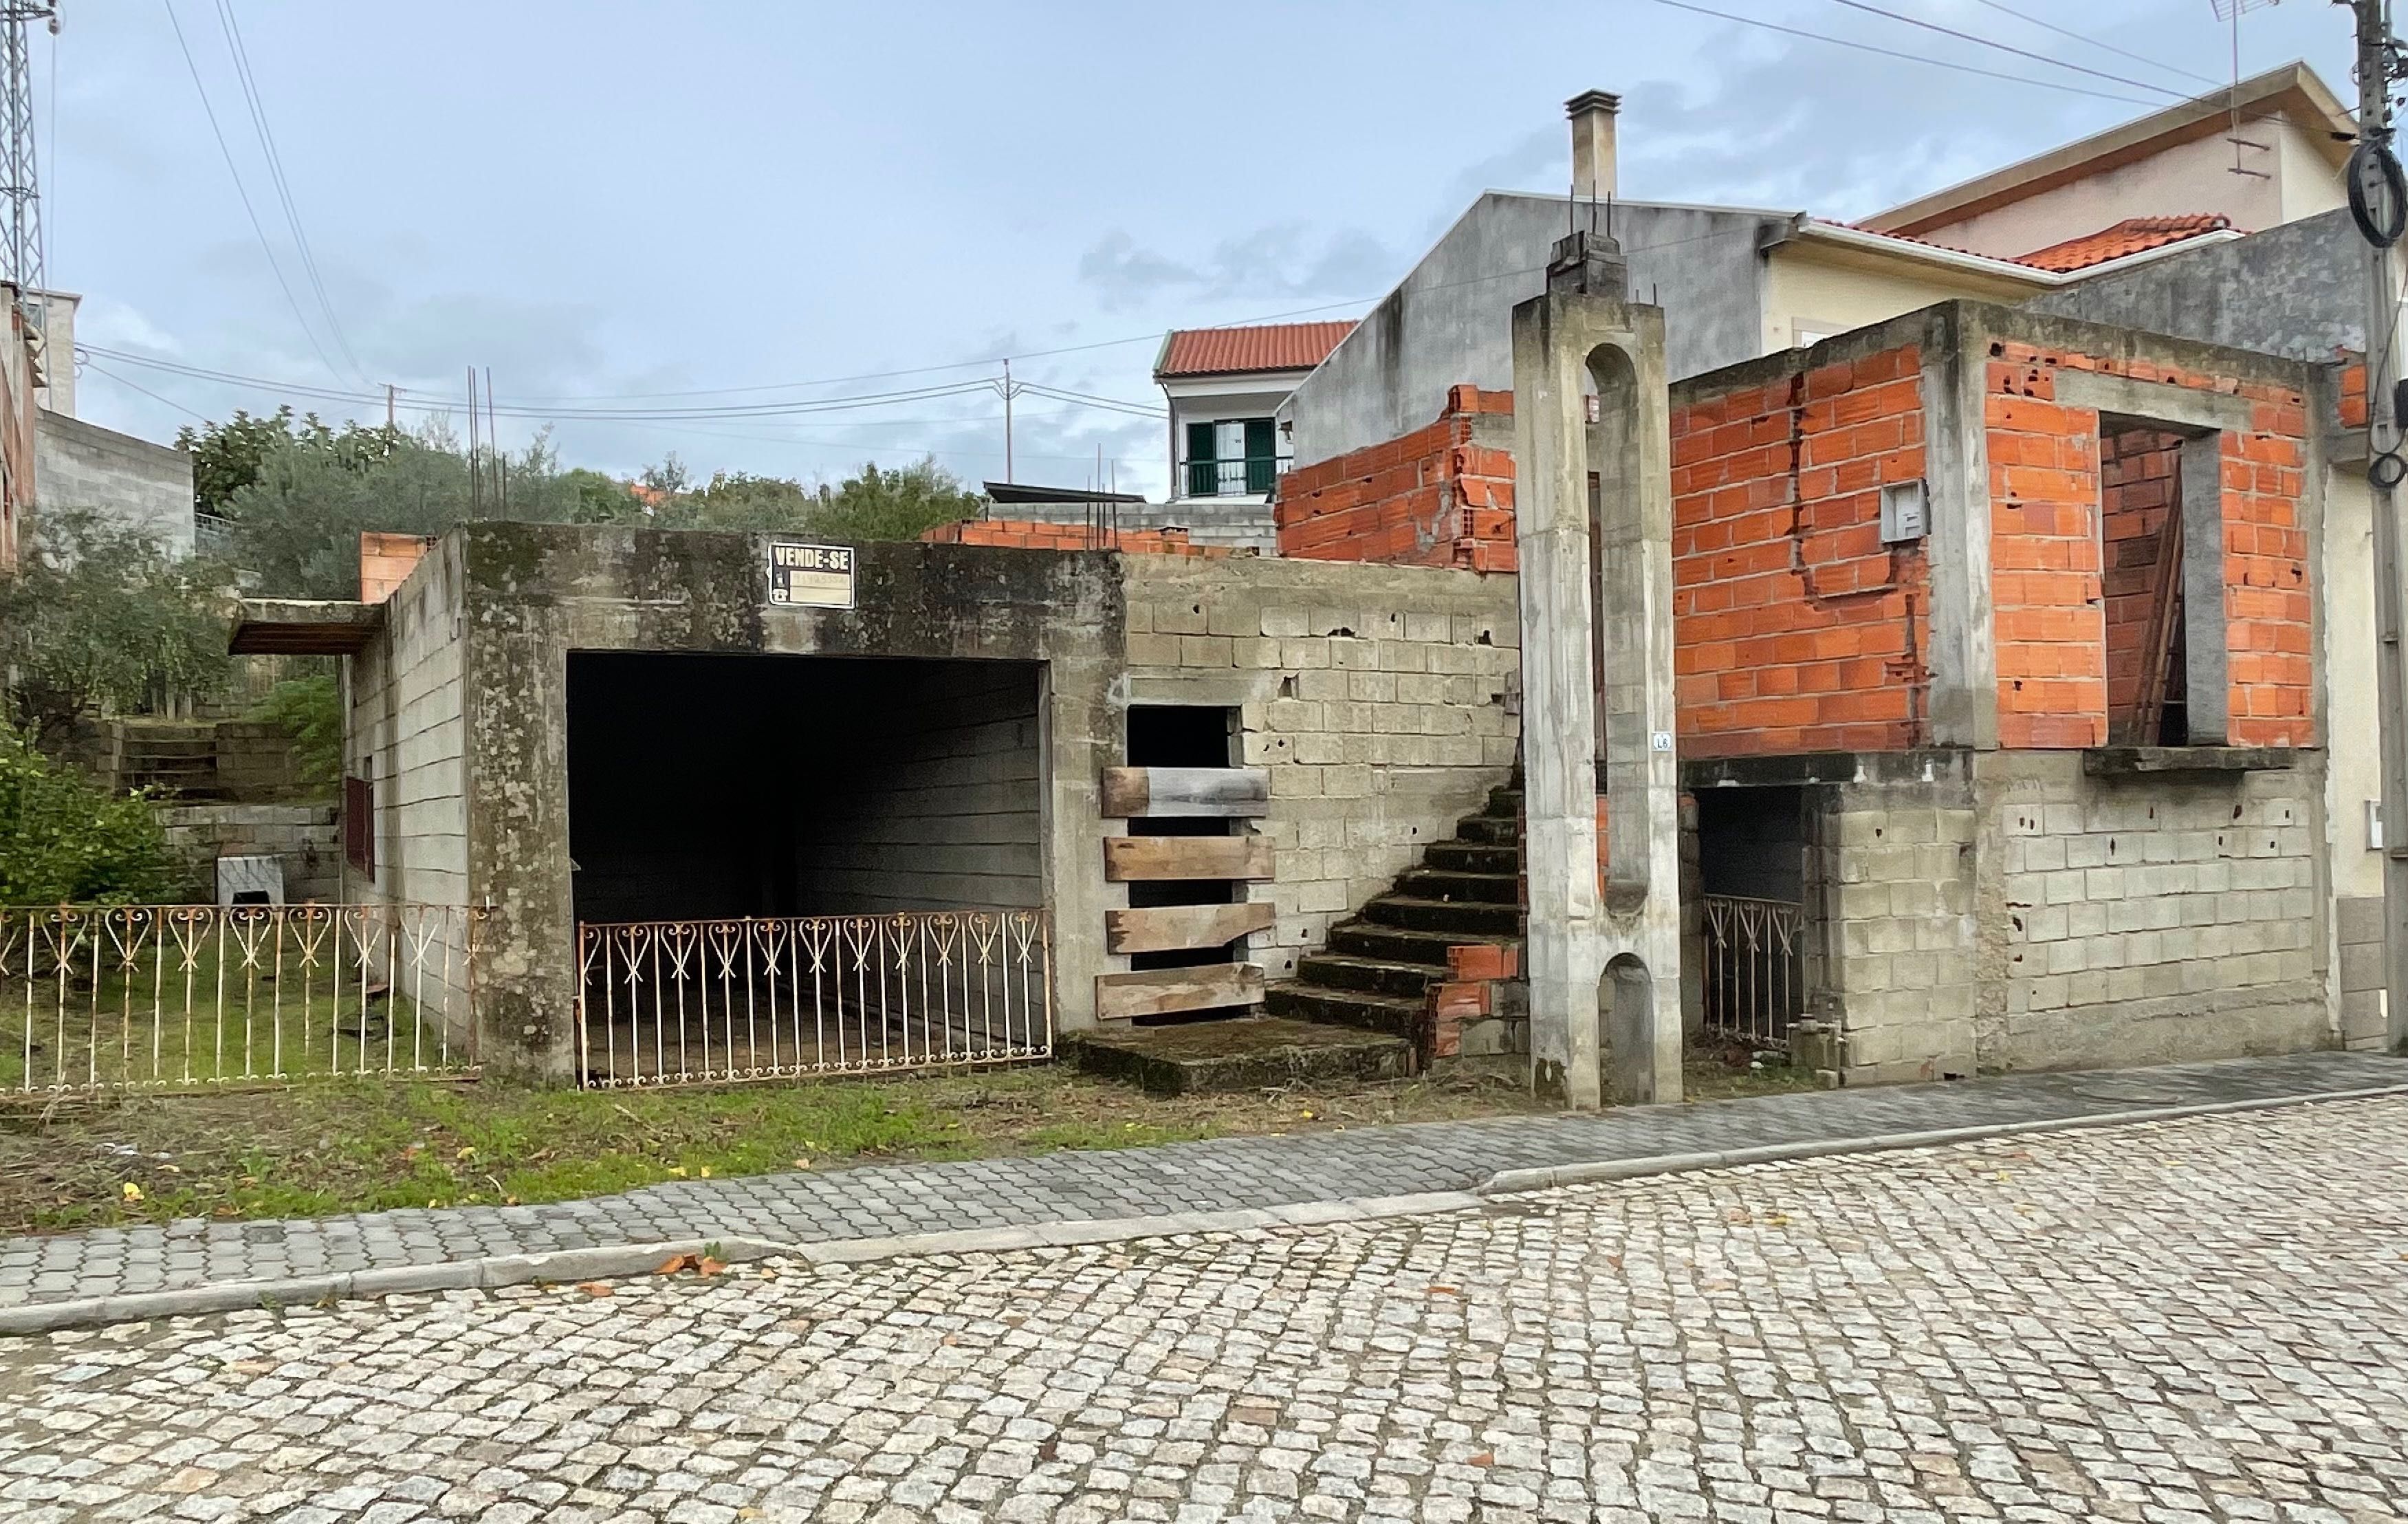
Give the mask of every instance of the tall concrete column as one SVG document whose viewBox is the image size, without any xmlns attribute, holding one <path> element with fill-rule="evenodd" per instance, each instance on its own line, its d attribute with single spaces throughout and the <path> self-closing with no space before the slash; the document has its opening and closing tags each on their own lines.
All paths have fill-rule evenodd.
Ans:
<svg viewBox="0 0 2408 1524">
<path fill-rule="evenodd" d="M 1546 295 L 1515 307 L 1512 322 L 1517 451 L 1516 512 L 1523 644 L 1526 864 L 1529 893 L 1526 958 L 1530 989 L 1534 1084 L 1574 1107 L 1678 1100 L 1681 1058 L 1678 774 L 1674 749 L 1669 415 L 1660 309 L 1622 300 L 1625 271 L 1612 242 L 1575 233 L 1558 247 Z M 1610 851 L 1601 891 L 1597 821 L 1601 730 Z"/>
</svg>

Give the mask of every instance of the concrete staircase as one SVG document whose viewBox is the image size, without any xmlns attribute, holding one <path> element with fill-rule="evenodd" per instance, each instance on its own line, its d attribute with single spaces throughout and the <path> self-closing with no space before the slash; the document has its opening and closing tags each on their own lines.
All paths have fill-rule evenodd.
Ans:
<svg viewBox="0 0 2408 1524">
<path fill-rule="evenodd" d="M 1400 875 L 1393 887 L 1367 903 L 1358 915 L 1332 927 L 1326 950 L 1299 959 L 1297 978 L 1269 985 L 1265 1009 L 1273 1015 L 1381 1033 L 1421 1047 L 1428 1041 L 1431 991 L 1454 978 L 1448 949 L 1485 944 L 1518 951 L 1522 934 L 1520 814 L 1522 801 L 1518 775 L 1512 785 L 1493 789 L 1483 812 L 1461 818 L 1456 837 L 1426 847 L 1422 865 Z"/>
<path fill-rule="evenodd" d="M 115 785 L 122 789 L 150 788 L 166 797 L 193 799 L 211 799 L 225 797 L 217 770 L 215 725 L 208 722 L 143 722 L 127 723 L 121 729 L 115 764 Z"/>
<path fill-rule="evenodd" d="M 1297 977 L 1267 987 L 1262 1015 L 1082 1033 L 1067 1045 L 1082 1068 L 1130 1081 L 1158 1094 L 1206 1093 L 1295 1084 L 1341 1084 L 1403 1077 L 1429 1057 L 1442 991 L 1469 988 L 1450 959 L 1450 949 L 1491 947 L 1516 961 L 1522 934 L 1519 777 L 1513 785 L 1492 790 L 1484 811 L 1462 818 L 1455 838 L 1425 848 L 1424 861 L 1331 932 L 1326 950 L 1299 959 Z"/>
</svg>

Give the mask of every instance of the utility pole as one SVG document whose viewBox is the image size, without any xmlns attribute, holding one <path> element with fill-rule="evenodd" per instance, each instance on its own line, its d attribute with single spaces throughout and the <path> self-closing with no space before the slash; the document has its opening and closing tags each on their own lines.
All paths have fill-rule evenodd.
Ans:
<svg viewBox="0 0 2408 1524">
<path fill-rule="evenodd" d="M 2381 748 L 2386 1044 L 2394 1052 L 2408 1053 L 2408 679 L 2403 637 L 2408 635 L 2408 582 L 2403 582 L 2397 485 L 2401 438 L 2390 378 L 2399 333 L 2398 270 L 2390 249 L 2371 244 L 2368 251 L 2366 345 L 2369 476 L 2375 559 Z M 2350 0 L 2355 20 L 2360 145 L 2387 145 L 2393 126 L 2388 93 L 2395 74 L 2387 0 Z"/>
<path fill-rule="evenodd" d="M 1013 441 L 1012 403 L 1014 389 L 1010 375 L 1010 363 L 1008 357 L 1003 360 L 1003 380 L 1001 389 L 1003 398 L 1006 439 L 1006 480 L 1009 484 L 1015 481 L 1013 470 Z"/>
<path fill-rule="evenodd" d="M 6 201 L 5 223 L 0 223 L 0 276 L 15 285 L 19 303 L 30 321 L 39 325 L 47 316 L 37 294 L 46 289 L 31 73 L 26 23 L 43 20 L 55 35 L 58 24 L 54 6 L 21 0 L 0 0 L 0 198 Z M 46 365 L 62 362 L 46 356 Z"/>
<path fill-rule="evenodd" d="M 392 383 L 387 383 L 385 387 L 387 395 L 387 426 L 389 430 L 395 426 L 395 386 Z"/>
</svg>

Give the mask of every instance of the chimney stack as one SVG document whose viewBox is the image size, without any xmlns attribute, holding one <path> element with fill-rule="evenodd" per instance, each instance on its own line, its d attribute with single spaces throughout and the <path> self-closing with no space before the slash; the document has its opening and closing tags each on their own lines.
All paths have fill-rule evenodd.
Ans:
<svg viewBox="0 0 2408 1524">
<path fill-rule="evenodd" d="M 1570 99 L 1566 106 L 1572 135 L 1572 191 L 1578 199 L 1601 201 L 1616 194 L 1616 122 L 1621 98 L 1616 94 L 1593 89 Z"/>
</svg>

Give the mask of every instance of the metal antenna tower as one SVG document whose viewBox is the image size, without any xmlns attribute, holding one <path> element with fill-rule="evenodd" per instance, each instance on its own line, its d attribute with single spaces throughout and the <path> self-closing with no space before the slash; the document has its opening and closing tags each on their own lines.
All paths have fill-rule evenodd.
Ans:
<svg viewBox="0 0 2408 1524">
<path fill-rule="evenodd" d="M 41 302 L 27 297 L 45 289 L 36 137 L 27 22 L 45 20 L 54 33 L 57 26 L 55 6 L 18 0 L 0 0 L 0 194 L 6 195 L 5 267 L 0 276 L 14 283 L 28 321 L 39 325 Z"/>
</svg>

